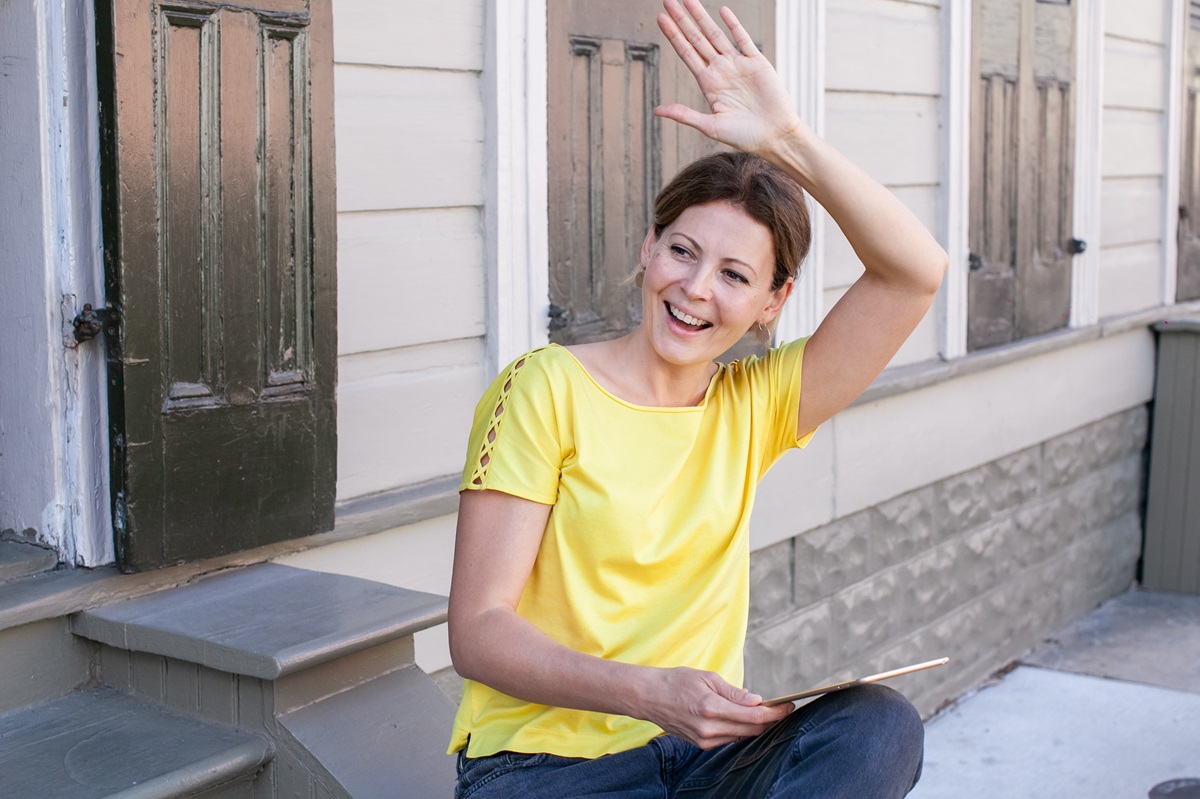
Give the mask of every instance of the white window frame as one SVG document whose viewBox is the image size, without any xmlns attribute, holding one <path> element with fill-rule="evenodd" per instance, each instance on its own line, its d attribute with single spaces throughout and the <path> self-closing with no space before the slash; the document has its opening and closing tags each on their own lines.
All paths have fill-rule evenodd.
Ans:
<svg viewBox="0 0 1200 799">
<path fill-rule="evenodd" d="M 800 115 L 819 137 L 825 134 L 825 92 L 826 86 L 825 63 L 826 0 L 776 0 L 776 67 Z M 775 341 L 789 341 L 812 334 L 823 317 L 824 269 L 824 256 L 826 212 L 810 198 L 811 226 L 812 239 L 808 255 L 791 297 L 780 314 L 775 333 Z"/>
<path fill-rule="evenodd" d="M 965 1 L 945 3 L 943 17 L 946 44 L 943 109 L 946 122 L 942 148 L 942 171 L 944 198 L 943 237 L 949 265 L 937 298 L 939 355 L 947 361 L 967 354 L 967 332 L 970 195 L 970 134 L 972 75 L 972 32 L 973 2 Z"/>
<path fill-rule="evenodd" d="M 486 356 L 489 376 L 524 352 L 547 342 L 549 255 L 547 117 L 546 0 L 515 0 L 486 4 L 484 91 L 486 123 L 486 172 L 485 251 L 487 282 Z"/>
<path fill-rule="evenodd" d="M 104 305 L 103 263 L 100 226 L 99 135 L 95 56 L 95 26 L 91 4 L 64 0 L 33 0 L 8 11 L 28 14 L 33 20 L 36 57 L 28 72 L 37 85 L 39 104 L 34 124 L 40 181 L 22 189 L 40 195 L 41 260 L 17 265 L 24 270 L 37 270 L 46 290 L 37 299 L 33 324 L 45 331 L 36 351 L 22 356 L 45 364 L 44 383 L 36 386 L 28 375 L 15 377 L 33 397 L 47 398 L 36 414 L 22 408 L 13 408 L 12 427 L 30 432 L 31 446 L 51 448 L 54 464 L 51 474 L 36 476 L 52 484 L 36 487 L 46 501 L 39 518 L 22 518 L 19 524 L 37 529 L 39 538 L 56 549 L 62 562 L 89 567 L 111 563 L 115 558 L 110 503 L 108 419 L 104 340 L 78 346 L 70 323 L 83 304 Z M 0 160 L 4 160 L 6 142 L 0 142 Z M 7 453 L 19 461 L 19 451 Z"/>
<path fill-rule="evenodd" d="M 1090 326 L 1099 322 L 1102 166 L 1103 80 L 1105 36 L 1104 29 L 1104 0 L 1077 0 L 1076 19 L 1075 129 L 1075 175 L 1073 205 L 1073 236 L 1086 242 L 1086 250 L 1072 258 L 1071 303 L 1068 324 L 1073 328 Z"/>
<path fill-rule="evenodd" d="M 1171 0 L 1167 22 L 1167 67 L 1164 127 L 1166 163 L 1163 183 L 1164 201 L 1162 305 L 1174 305 L 1176 298 L 1178 275 L 1178 212 L 1180 195 L 1181 139 L 1181 125 L 1184 108 L 1182 97 L 1182 69 L 1186 34 L 1189 23 L 1188 0 Z"/>
</svg>

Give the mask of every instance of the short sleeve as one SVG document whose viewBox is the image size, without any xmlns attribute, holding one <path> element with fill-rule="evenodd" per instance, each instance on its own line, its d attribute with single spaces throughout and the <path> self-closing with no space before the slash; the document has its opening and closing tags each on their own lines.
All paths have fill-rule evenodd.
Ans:
<svg viewBox="0 0 1200 799">
<path fill-rule="evenodd" d="M 544 348 L 523 355 L 503 370 L 484 394 L 476 408 L 460 490 L 495 490 L 545 504 L 555 504 L 563 459 L 551 375 L 543 368 Z"/>
<path fill-rule="evenodd" d="M 763 466 L 771 466 L 789 449 L 806 447 L 816 430 L 810 432 L 800 438 L 796 436 L 800 402 L 803 355 L 808 339 L 803 338 L 789 342 L 771 350 L 756 366 L 765 371 L 765 379 L 771 401 L 770 435 Z"/>
</svg>

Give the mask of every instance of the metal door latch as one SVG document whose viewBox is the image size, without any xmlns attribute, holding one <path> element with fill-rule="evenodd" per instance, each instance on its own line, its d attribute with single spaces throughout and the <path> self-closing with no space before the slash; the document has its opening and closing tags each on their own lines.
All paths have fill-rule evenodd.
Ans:
<svg viewBox="0 0 1200 799">
<path fill-rule="evenodd" d="M 115 334 L 116 330 L 114 324 L 116 316 L 115 309 L 109 308 L 95 309 L 90 303 L 84 305 L 83 310 L 72 319 L 75 340 L 81 343 L 92 339 L 103 330 L 109 334 Z"/>
<path fill-rule="evenodd" d="M 1073 238 L 1068 241 L 1067 248 L 1067 252 L 1072 255 L 1077 255 L 1085 252 L 1087 246 L 1086 241 L 1077 238 Z"/>
</svg>

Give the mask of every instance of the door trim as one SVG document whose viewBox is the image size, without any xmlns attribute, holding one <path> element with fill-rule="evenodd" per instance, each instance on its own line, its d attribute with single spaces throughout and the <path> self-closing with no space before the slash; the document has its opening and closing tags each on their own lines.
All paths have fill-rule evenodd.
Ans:
<svg viewBox="0 0 1200 799">
<path fill-rule="evenodd" d="M 486 352 L 488 375 L 496 374 L 504 364 L 548 340 L 549 268 L 548 174 L 546 0 L 516 0 L 510 3 L 487 3 L 485 42 L 484 93 L 486 136 L 485 254 L 487 279 Z"/>
<path fill-rule="evenodd" d="M 776 0 L 775 35 L 776 67 L 801 116 L 819 137 L 825 135 L 825 62 L 826 0 Z M 776 342 L 788 341 L 812 334 L 823 317 L 825 224 L 827 213 L 810 198 L 812 241 L 803 271 L 791 297 L 780 314 L 775 336 Z"/>
<path fill-rule="evenodd" d="M 1164 201 L 1162 305 L 1173 305 L 1176 301 L 1178 274 L 1178 212 L 1180 196 L 1181 138 L 1180 128 L 1184 111 L 1182 71 L 1189 21 L 1187 0 L 1171 0 L 1167 25 L 1167 71 L 1164 125 L 1166 163 L 1163 183 Z"/>
<path fill-rule="evenodd" d="M 937 301 L 939 354 L 946 361 L 967 355 L 968 328 L 967 324 L 971 157 L 970 138 L 972 75 L 972 38 L 973 4 L 969 2 L 946 3 L 943 20 L 946 44 L 943 74 L 945 95 L 942 106 L 946 121 L 943 139 L 942 171 L 945 211 L 942 219 L 944 240 L 949 264 Z"/>
<path fill-rule="evenodd" d="M 1077 0 L 1075 26 L 1076 30 L 1074 183 L 1073 196 L 1073 237 L 1086 241 L 1088 249 L 1072 258 L 1071 300 L 1068 324 L 1072 327 L 1085 327 L 1099 322 L 1101 231 L 1103 84 L 1105 41 L 1103 0 Z"/>
</svg>

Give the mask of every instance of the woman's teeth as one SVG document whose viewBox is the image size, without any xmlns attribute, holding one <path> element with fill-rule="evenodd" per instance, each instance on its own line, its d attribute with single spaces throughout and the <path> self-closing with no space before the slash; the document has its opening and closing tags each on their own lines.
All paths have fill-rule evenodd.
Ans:
<svg viewBox="0 0 1200 799">
<path fill-rule="evenodd" d="M 703 328 L 712 325 L 710 323 L 692 316 L 676 308 L 668 303 L 667 307 L 671 315 L 678 320 L 690 326 Z"/>
</svg>

